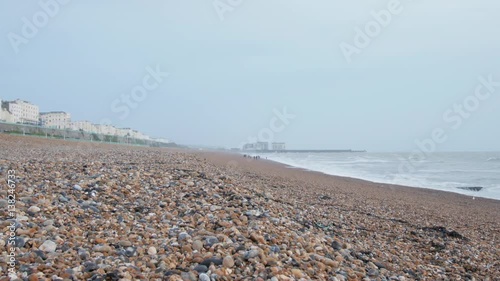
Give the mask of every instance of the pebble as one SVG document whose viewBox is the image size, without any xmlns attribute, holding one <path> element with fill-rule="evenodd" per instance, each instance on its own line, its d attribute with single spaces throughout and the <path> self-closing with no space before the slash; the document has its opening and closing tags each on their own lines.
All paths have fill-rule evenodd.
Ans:
<svg viewBox="0 0 500 281">
<path fill-rule="evenodd" d="M 244 257 L 246 260 L 254 258 L 258 256 L 259 255 L 259 251 L 257 250 L 251 250 L 246 252 L 245 251 Z"/>
<path fill-rule="evenodd" d="M 35 206 L 31 206 L 28 210 L 28 212 L 32 213 L 36 213 L 40 212 L 41 209 L 39 207 Z"/>
<path fill-rule="evenodd" d="M 203 247 L 203 242 L 199 241 L 201 240 L 197 240 L 193 242 L 193 247 L 192 245 L 193 250 L 200 251 Z"/>
<path fill-rule="evenodd" d="M 304 277 L 304 276 L 303 272 L 299 269 L 294 268 L 294 269 L 291 270 L 292 273 L 294 277 L 299 279 Z"/>
<path fill-rule="evenodd" d="M 122 240 L 118 242 L 118 246 L 119 245 L 123 247 L 128 247 L 132 246 L 132 243 L 130 241 Z"/>
<path fill-rule="evenodd" d="M 42 251 L 51 253 L 56 251 L 57 245 L 56 243 L 50 240 L 46 240 L 42 245 L 40 245 L 39 249 Z"/>
<path fill-rule="evenodd" d="M 108 253 L 112 251 L 112 248 L 110 246 L 106 245 L 97 245 L 93 247 L 93 251 L 98 252 L 104 253 Z"/>
<path fill-rule="evenodd" d="M 220 242 L 219 241 L 217 237 L 211 236 L 209 236 L 205 238 L 205 245 L 209 247 L 211 247 L 215 244 Z"/>
<path fill-rule="evenodd" d="M 223 264 L 223 260 L 222 259 L 214 258 L 210 258 L 206 259 L 199 264 L 204 265 L 208 267 L 212 264 L 213 264 L 218 266 Z"/>
<path fill-rule="evenodd" d="M 263 214 L 258 210 L 252 210 L 245 212 L 246 217 L 247 216 L 254 217 L 259 217 Z"/>
<path fill-rule="evenodd" d="M 338 251 L 342 249 L 342 245 L 338 242 L 335 240 L 334 240 L 331 245 L 333 249 L 337 250 Z"/>
<path fill-rule="evenodd" d="M 280 250 L 279 246 L 275 245 L 272 245 L 270 249 L 272 253 L 279 253 L 280 251 Z"/>
<path fill-rule="evenodd" d="M 153 256 L 157 254 L 157 249 L 155 247 L 151 246 L 150 248 L 149 246 L 148 252 L 147 250 L 148 255 Z"/>
<path fill-rule="evenodd" d="M 127 249 L 125 251 L 125 255 L 128 257 L 134 257 L 137 253 L 136 248 L 132 247 L 127 247 Z"/>
<path fill-rule="evenodd" d="M 189 239 L 191 237 L 188 233 L 184 232 L 181 232 L 178 237 L 178 241 L 181 241 Z"/>
<path fill-rule="evenodd" d="M 235 262 L 232 256 L 226 256 L 223 260 L 223 266 L 226 268 L 232 268 L 235 264 Z"/>
<path fill-rule="evenodd" d="M 199 280 L 202 281 L 211 281 L 209 276 L 207 274 L 203 273 L 199 275 Z"/>
<path fill-rule="evenodd" d="M 77 251 L 79 257 L 81 258 L 79 259 L 86 260 L 88 259 L 90 255 L 89 255 L 88 251 L 85 250 L 80 248 L 79 250 L 78 248 L 78 253 Z"/>
<path fill-rule="evenodd" d="M 181 275 L 182 280 L 189 281 L 197 281 L 198 279 L 197 274 L 196 276 L 193 272 L 189 271 L 191 272 L 182 272 Z"/>
<path fill-rule="evenodd" d="M 193 269 L 199 273 L 206 273 L 208 271 L 208 267 L 204 265 L 198 265 Z"/>
<path fill-rule="evenodd" d="M 379 275 L 379 271 L 375 269 L 372 269 L 368 270 L 367 274 L 368 276 L 375 277 Z"/>
<path fill-rule="evenodd" d="M 99 268 L 97 264 L 93 262 L 86 262 L 83 264 L 83 268 L 84 272 L 91 272 L 95 271 Z"/>
</svg>

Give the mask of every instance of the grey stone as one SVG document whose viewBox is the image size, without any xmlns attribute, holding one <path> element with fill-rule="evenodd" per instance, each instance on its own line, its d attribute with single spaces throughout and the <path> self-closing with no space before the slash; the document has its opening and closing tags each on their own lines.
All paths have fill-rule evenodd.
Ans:
<svg viewBox="0 0 500 281">
<path fill-rule="evenodd" d="M 50 240 L 46 240 L 39 248 L 41 250 L 45 252 L 55 252 L 57 247 L 57 244 L 54 242 Z"/>
<path fill-rule="evenodd" d="M 367 276 L 376 277 L 379 275 L 379 271 L 375 269 L 371 269 L 369 270 L 368 270 L 367 274 L 369 275 Z"/>
<path fill-rule="evenodd" d="M 245 251 L 244 257 L 246 260 L 254 258 L 258 256 L 259 255 L 259 251 L 257 250 L 251 250 L 246 252 Z"/>
<path fill-rule="evenodd" d="M 8 201 L 3 199 L 0 199 L 0 208 L 4 209 L 5 208 L 8 206 Z"/>
<path fill-rule="evenodd" d="M 342 249 L 342 245 L 338 242 L 334 240 L 332 243 L 332 248 L 338 251 Z"/>
<path fill-rule="evenodd" d="M 82 249 L 78 249 L 78 256 L 81 258 L 79 259 L 86 260 L 90 257 L 89 252 L 85 251 L 87 250 Z"/>
<path fill-rule="evenodd" d="M 205 260 L 201 263 L 199 264 L 209 267 L 212 263 L 217 266 L 218 266 L 223 264 L 223 260 L 222 259 L 214 258 L 210 258 Z"/>
<path fill-rule="evenodd" d="M 125 251 L 125 255 L 128 257 L 134 257 L 136 254 L 136 249 L 133 247 L 128 247 Z"/>
<path fill-rule="evenodd" d="M 178 241 L 181 241 L 186 240 L 190 238 L 190 235 L 189 234 L 185 232 L 181 232 L 178 237 Z"/>
<path fill-rule="evenodd" d="M 219 243 L 219 241 L 217 237 L 211 236 L 209 236 L 205 238 L 205 245 L 209 246 L 207 247 L 211 247 L 215 244 Z"/>
<path fill-rule="evenodd" d="M 245 215 L 251 217 L 258 217 L 262 216 L 262 212 L 261 212 L 258 210 L 250 210 L 246 212 L 245 211 Z"/>
<path fill-rule="evenodd" d="M 207 274 L 203 273 L 199 275 L 199 280 L 202 281 L 210 281 L 210 278 Z"/>
<path fill-rule="evenodd" d="M 183 280 L 196 281 L 198 280 L 197 276 L 195 274 L 191 272 L 182 272 L 181 275 L 181 277 Z"/>
<path fill-rule="evenodd" d="M 275 245 L 272 245 L 270 249 L 272 253 L 279 253 L 280 251 L 280 250 L 279 246 Z"/>
<path fill-rule="evenodd" d="M 36 213 L 40 212 L 40 208 L 36 206 L 31 206 L 27 211 L 30 213 Z"/>
<path fill-rule="evenodd" d="M 206 273 L 208 271 L 208 267 L 204 265 L 199 265 L 197 266 L 193 269 L 199 273 Z"/>
<path fill-rule="evenodd" d="M 97 264 L 93 262 L 85 262 L 83 266 L 84 266 L 84 272 L 92 272 L 98 270 L 99 268 Z"/>
</svg>

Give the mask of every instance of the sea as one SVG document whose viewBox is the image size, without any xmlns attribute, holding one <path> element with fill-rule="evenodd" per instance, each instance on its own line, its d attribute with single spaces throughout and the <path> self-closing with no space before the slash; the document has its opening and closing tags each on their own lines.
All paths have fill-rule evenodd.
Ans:
<svg viewBox="0 0 500 281">
<path fill-rule="evenodd" d="M 376 182 L 439 190 L 463 194 L 473 197 L 482 197 L 500 200 L 500 152 L 448 152 L 417 155 L 409 153 L 379 153 L 362 152 L 358 153 L 272 153 L 260 154 L 261 158 L 266 158 L 270 160 L 285 164 L 292 168 L 300 168 L 332 175 L 356 178 Z"/>
</svg>

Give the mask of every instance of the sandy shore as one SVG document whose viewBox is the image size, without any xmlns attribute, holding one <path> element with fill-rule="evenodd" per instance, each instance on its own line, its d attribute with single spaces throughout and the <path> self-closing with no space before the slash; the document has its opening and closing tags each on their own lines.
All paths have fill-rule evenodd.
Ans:
<svg viewBox="0 0 500 281">
<path fill-rule="evenodd" d="M 266 160 L 250 160 L 234 154 L 80 143 L 0 135 L 0 178 L 7 179 L 9 170 L 16 170 L 16 194 L 15 273 L 18 278 L 30 280 L 344 280 L 499 280 L 500 272 L 500 201 L 478 198 L 437 191 L 373 183 L 291 168 Z M 4 220 L 0 225 L 0 248 L 5 258 L 10 252 L 9 240 L 11 220 Z M 6 185 L 0 192 L 0 215 L 8 219 L 8 190 Z M 8 275 L 9 263 L 0 263 L 0 276 Z"/>
</svg>

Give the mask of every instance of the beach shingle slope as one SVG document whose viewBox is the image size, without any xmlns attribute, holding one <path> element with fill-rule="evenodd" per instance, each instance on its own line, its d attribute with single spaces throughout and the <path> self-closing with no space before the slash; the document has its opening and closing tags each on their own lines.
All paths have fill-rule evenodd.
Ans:
<svg viewBox="0 0 500 281">
<path fill-rule="evenodd" d="M 498 240 L 499 228 L 498 201 L 481 199 L 473 200 L 462 196 L 411 189 L 390 187 L 291 169 L 262 160 L 248 160 L 235 155 L 100 144 L 89 144 L 0 135 L 0 176 L 6 179 L 6 170 L 13 169 L 17 175 L 17 269 L 19 279 L 34 280 L 494 280 L 500 275 Z M 1 223 L 0 239 L 2 255 L 7 255 L 6 237 L 10 223 L 7 219 Z M 2 262 L 0 276 L 7 276 L 7 265 Z M 2 199 L 8 197 L 4 188 L 0 191 Z M 1 208 L 0 215 L 7 217 L 6 208 Z"/>
</svg>

